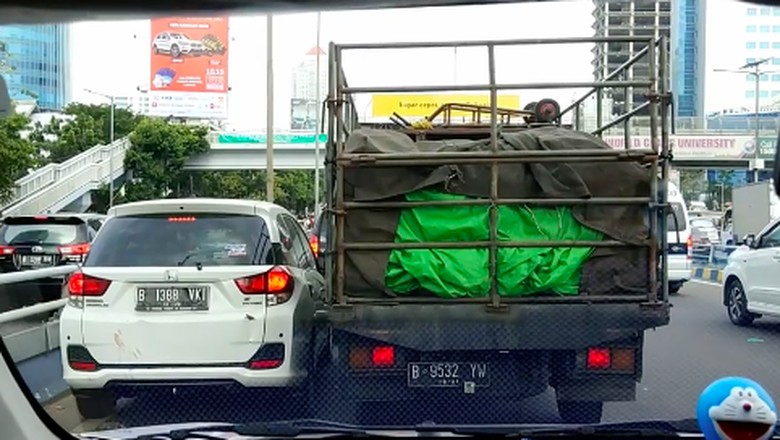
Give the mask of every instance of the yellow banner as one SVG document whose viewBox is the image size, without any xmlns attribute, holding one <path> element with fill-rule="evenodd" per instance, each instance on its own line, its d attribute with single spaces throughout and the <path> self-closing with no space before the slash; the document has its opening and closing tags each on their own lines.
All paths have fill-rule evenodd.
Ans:
<svg viewBox="0 0 780 440">
<path fill-rule="evenodd" d="M 416 94 L 378 94 L 372 96 L 372 111 L 373 117 L 389 117 L 395 112 L 404 117 L 424 117 L 428 116 L 441 106 L 450 103 L 490 106 L 490 94 L 480 95 L 451 95 L 429 94 L 422 95 Z M 520 110 L 520 97 L 516 95 L 498 95 L 498 107 Z M 453 112 L 452 115 L 465 116 L 470 116 L 470 112 Z"/>
</svg>

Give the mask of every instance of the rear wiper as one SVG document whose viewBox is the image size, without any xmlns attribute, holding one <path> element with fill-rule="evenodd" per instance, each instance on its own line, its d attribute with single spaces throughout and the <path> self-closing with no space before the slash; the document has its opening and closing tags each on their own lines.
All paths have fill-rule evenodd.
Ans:
<svg viewBox="0 0 780 440">
<path fill-rule="evenodd" d="M 173 440 L 196 438 L 206 440 L 225 440 L 224 436 L 215 435 L 218 433 L 228 433 L 251 437 L 288 437 L 292 438 L 306 434 L 331 434 L 363 437 L 367 435 L 367 430 L 357 426 L 322 420 L 306 420 L 299 420 L 276 422 L 266 422 L 239 424 L 216 424 L 212 426 L 208 426 L 174 430 L 152 434 L 147 434 L 125 440 L 157 440 L 161 438 L 169 438 Z M 213 435 L 208 435 L 210 431 Z"/>
</svg>

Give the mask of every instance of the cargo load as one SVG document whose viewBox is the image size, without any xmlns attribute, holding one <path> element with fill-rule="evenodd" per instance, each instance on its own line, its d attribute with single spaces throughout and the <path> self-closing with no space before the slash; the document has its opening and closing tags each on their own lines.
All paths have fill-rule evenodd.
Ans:
<svg viewBox="0 0 780 440">
<path fill-rule="evenodd" d="M 538 295 L 607 295 L 646 294 L 649 284 L 648 249 L 640 247 L 510 247 L 497 249 L 498 294 L 507 297 Z M 347 252 L 345 260 L 345 289 L 348 296 L 367 297 L 423 295 L 443 297 L 487 297 L 490 291 L 489 249 L 405 249 Z M 500 241 L 573 240 L 618 240 L 641 246 L 648 238 L 648 206 L 588 204 L 572 206 L 511 205 L 498 207 L 498 236 Z M 499 165 L 498 191 L 501 198 L 539 198 L 646 197 L 651 191 L 651 169 L 636 162 L 610 162 L 607 174 L 603 162 L 558 162 L 519 162 Z M 445 165 L 427 167 L 351 167 L 344 170 L 344 197 L 346 202 L 418 201 L 490 197 L 490 165 Z M 429 242 L 489 240 L 489 204 L 465 206 L 445 206 L 353 210 L 346 216 L 344 238 L 348 242 Z M 371 154 L 472 151 L 490 151 L 490 140 L 413 141 L 407 134 L 394 130 L 358 129 L 349 134 L 344 154 Z M 499 134 L 498 151 L 587 150 L 612 148 L 596 136 L 557 126 L 545 126 L 517 132 Z"/>
</svg>

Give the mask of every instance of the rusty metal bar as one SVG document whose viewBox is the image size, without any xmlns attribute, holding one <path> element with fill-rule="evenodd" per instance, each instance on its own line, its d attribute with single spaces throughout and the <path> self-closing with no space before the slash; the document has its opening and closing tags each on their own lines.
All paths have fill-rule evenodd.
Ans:
<svg viewBox="0 0 780 440">
<path fill-rule="evenodd" d="M 538 296 L 533 295 L 525 297 L 514 297 L 502 296 L 501 301 L 505 304 L 532 303 L 536 304 L 555 303 L 563 302 L 567 303 L 634 303 L 646 300 L 646 295 L 634 295 L 606 296 L 602 295 L 596 296 L 579 295 L 575 296 Z M 380 299 L 372 298 L 349 297 L 347 302 L 350 304 L 380 304 L 384 305 L 401 304 L 436 304 L 446 306 L 461 304 L 489 304 L 489 296 L 476 298 L 472 297 L 454 298 L 449 298 L 445 299 L 433 297 L 398 296 L 391 298 L 384 298 Z"/>
<path fill-rule="evenodd" d="M 489 214 L 489 234 L 490 238 L 489 257 L 489 270 L 491 286 L 490 291 L 490 306 L 496 308 L 500 307 L 501 299 L 498 292 L 498 208 L 496 201 L 498 198 L 498 182 L 499 176 L 498 161 L 494 160 L 491 164 L 490 199 Z M 490 136 L 490 148 L 494 158 L 498 152 L 498 145 L 497 98 L 495 63 L 495 49 L 493 45 L 488 45 L 488 60 L 489 72 L 491 112 Z"/>
<path fill-rule="evenodd" d="M 567 159 L 555 158 L 509 158 L 501 160 L 501 164 L 518 163 L 589 163 L 612 162 L 638 162 L 642 163 L 647 162 L 652 155 L 637 155 L 613 157 L 591 158 L 571 158 Z M 337 160 L 341 165 L 347 167 L 402 167 L 425 166 L 442 166 L 441 161 L 433 158 L 423 159 L 403 159 L 386 162 L 377 161 L 372 158 L 364 158 L 367 160 L 361 160 L 356 157 L 353 161 L 343 159 Z M 497 159 L 491 158 L 463 158 L 461 159 L 451 159 L 446 162 L 446 165 L 466 164 L 475 165 L 490 165 Z"/>
<path fill-rule="evenodd" d="M 611 128 L 629 120 L 632 117 L 636 115 L 651 105 L 651 101 L 647 101 L 625 113 L 619 116 L 613 120 L 602 126 L 596 129 L 592 134 L 596 135 L 601 133 Z"/>
<path fill-rule="evenodd" d="M 395 209 L 441 207 L 446 206 L 479 206 L 490 205 L 494 202 L 498 205 L 525 205 L 548 206 L 569 206 L 590 205 L 611 206 L 634 205 L 648 205 L 651 201 L 651 197 L 628 197 L 624 198 L 614 197 L 594 197 L 592 198 L 564 198 L 558 199 L 552 198 L 498 198 L 494 201 L 490 199 L 439 200 L 433 201 L 402 201 L 360 202 L 348 201 L 344 203 L 344 209 Z"/>
<path fill-rule="evenodd" d="M 335 102 L 337 94 L 336 71 L 337 67 L 335 56 L 335 45 L 332 41 L 329 45 L 328 62 L 328 97 L 327 101 L 328 117 L 326 146 L 325 179 L 325 195 L 328 207 L 335 207 L 334 180 L 335 171 L 333 167 L 338 165 L 334 162 L 337 155 L 335 141 L 335 134 L 340 128 L 336 125 L 335 116 L 336 109 Z M 323 217 L 325 225 L 322 229 L 326 237 L 325 250 L 325 278 L 326 292 L 328 303 L 333 300 L 334 289 L 335 263 L 333 256 L 336 249 L 335 245 L 333 212 L 326 210 Z"/>
<path fill-rule="evenodd" d="M 499 241 L 495 242 L 485 241 L 433 242 L 343 242 L 344 249 L 355 251 L 368 251 L 402 249 L 471 249 L 490 248 L 495 243 L 497 248 L 520 248 L 524 247 L 535 248 L 558 247 L 572 247 L 576 248 L 585 247 L 613 248 L 626 247 L 646 247 L 649 243 L 639 244 L 631 244 L 616 240 L 543 240 L 525 240 L 521 241 Z"/>
<path fill-rule="evenodd" d="M 604 157 L 639 157 L 650 154 L 657 154 L 653 149 L 634 149 L 629 152 L 606 148 L 602 149 L 562 150 L 544 150 L 524 151 L 520 150 L 504 151 L 488 151 L 484 150 L 474 151 L 413 152 L 407 153 L 348 153 L 340 154 L 337 159 L 346 161 L 374 159 L 378 162 L 391 162 L 396 160 L 413 159 L 436 159 L 443 163 L 450 160 L 481 159 L 505 160 L 510 159 L 531 159 L 535 161 L 545 158 L 566 159 L 590 159 Z"/>
<path fill-rule="evenodd" d="M 668 98 L 668 77 L 667 66 L 669 60 L 667 42 L 665 36 L 661 36 L 659 47 L 660 51 L 659 58 L 659 92 L 661 101 L 660 110 L 661 135 L 660 156 L 662 158 L 661 167 L 661 178 L 668 186 L 669 166 L 669 160 L 665 159 L 669 153 L 669 130 L 670 102 Z M 662 300 L 669 299 L 668 264 L 667 222 L 666 215 L 662 215 L 658 226 L 660 234 L 661 266 L 663 269 L 661 273 L 662 295 Z M 661 195 L 660 204 L 666 206 L 668 195 L 665 190 Z"/>
<path fill-rule="evenodd" d="M 344 305 L 346 299 L 345 292 L 345 249 L 344 245 L 345 213 L 343 206 L 344 202 L 344 168 L 337 162 L 336 171 L 336 210 L 335 214 L 336 226 L 336 249 L 337 255 L 336 294 L 337 302 Z M 342 60 L 340 48 L 336 48 L 335 52 L 336 76 L 336 100 L 335 105 L 336 125 L 340 128 L 343 124 L 343 119 L 342 115 L 343 107 L 344 88 L 342 85 Z M 337 156 L 341 154 L 343 150 L 342 139 L 342 129 L 336 131 L 335 147 Z"/>
<path fill-rule="evenodd" d="M 343 89 L 344 93 L 358 94 L 379 93 L 411 93 L 434 92 L 479 91 L 489 90 L 492 87 L 488 84 L 470 84 L 468 85 L 450 85 L 436 86 L 432 85 L 424 86 L 399 86 L 351 87 Z M 497 90 L 514 90 L 547 89 L 590 88 L 642 87 L 648 87 L 648 81 L 635 80 L 633 81 L 578 82 L 558 83 L 532 83 L 498 84 L 494 86 Z"/>
<path fill-rule="evenodd" d="M 651 85 L 647 95 L 650 106 L 650 125 L 651 147 L 657 154 L 658 150 L 658 114 L 657 91 L 656 84 L 658 80 L 656 45 L 651 45 L 648 52 L 649 62 L 649 73 L 651 81 Z M 659 232 L 658 227 L 658 217 L 655 211 L 655 205 L 651 207 L 650 228 L 650 236 L 651 240 L 650 244 L 649 253 L 650 288 L 648 294 L 648 300 L 652 302 L 657 301 L 658 293 L 658 236 Z M 654 202 L 658 201 L 658 163 L 657 156 L 651 162 L 651 189 Z"/>
<path fill-rule="evenodd" d="M 377 43 L 359 43 L 343 44 L 339 45 L 339 49 L 348 50 L 389 49 L 406 49 L 441 48 L 443 49 L 457 47 L 475 47 L 492 45 L 497 46 L 530 45 L 550 45 L 592 43 L 597 43 L 622 42 L 626 43 L 635 42 L 647 42 L 649 37 L 628 37 L 611 36 L 607 37 L 579 37 L 565 38 L 531 39 L 487 40 L 470 40 L 434 42 L 399 42 Z"/>
<path fill-rule="evenodd" d="M 638 52 L 602 79 L 605 81 L 609 81 L 616 77 L 621 73 L 638 62 L 641 58 L 645 56 L 649 49 L 649 46 L 655 42 L 651 39 L 649 39 L 650 43 L 644 48 Z M 572 110 L 575 107 L 583 102 L 588 98 L 601 89 L 593 88 L 577 100 L 560 112 L 561 116 Z M 602 98 L 597 97 L 597 101 Z M 599 121 L 598 125 L 601 125 Z"/>
</svg>

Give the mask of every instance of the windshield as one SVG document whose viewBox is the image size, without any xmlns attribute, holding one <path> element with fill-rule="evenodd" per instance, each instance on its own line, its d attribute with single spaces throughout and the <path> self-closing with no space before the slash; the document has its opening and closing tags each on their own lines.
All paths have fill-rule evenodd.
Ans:
<svg viewBox="0 0 780 440">
<path fill-rule="evenodd" d="M 236 216 L 207 214 L 179 215 L 173 213 L 164 215 L 115 217 L 104 225 L 99 236 L 94 242 L 85 266 L 113 267 L 160 266 L 179 266 L 199 264 L 210 266 L 256 264 L 257 260 L 265 264 L 273 264 L 273 254 L 267 228 L 262 218 L 250 216 Z"/>
<path fill-rule="evenodd" d="M 81 237 L 81 230 L 82 226 L 71 224 L 36 223 L 34 224 L 16 224 L 0 226 L 0 244 L 17 245 L 31 244 L 46 245 L 59 245 L 70 244 L 78 242 Z"/>
<path fill-rule="evenodd" d="M 78 15 L 74 23 L 0 24 L 0 72 L 8 81 L 14 112 L 0 122 L 0 207 L 5 218 L 75 217 L 80 225 L 36 223 L 0 225 L 0 337 L 41 411 L 71 433 L 194 422 L 258 423 L 300 420 L 387 426 L 542 424 L 566 427 L 652 420 L 672 421 L 713 414 L 732 435 L 731 409 L 761 433 L 777 410 L 740 382 L 697 409 L 698 397 L 711 382 L 725 375 L 754 379 L 776 402 L 780 397 L 780 247 L 778 202 L 767 196 L 780 119 L 780 8 L 736 0 L 575 0 L 496 2 L 482 4 L 374 9 L 375 0 L 348 11 L 328 5 L 270 13 L 267 9 L 163 11 L 167 5 L 123 19 Z"/>
</svg>

